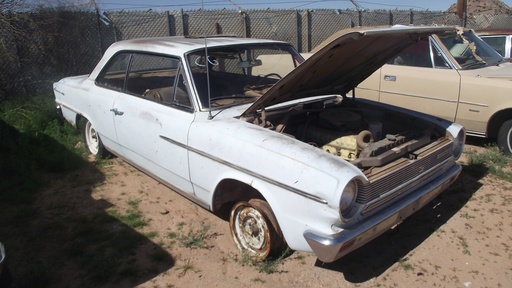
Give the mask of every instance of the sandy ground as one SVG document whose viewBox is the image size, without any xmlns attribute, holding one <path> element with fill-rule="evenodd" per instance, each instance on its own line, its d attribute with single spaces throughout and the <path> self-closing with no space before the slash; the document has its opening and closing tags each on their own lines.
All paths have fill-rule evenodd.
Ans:
<svg viewBox="0 0 512 288">
<path fill-rule="evenodd" d="M 121 213 L 130 209 L 129 203 L 136 202 L 147 226 L 135 229 L 129 228 L 129 233 L 145 236 L 134 256 L 138 273 L 93 286 L 111 287 L 512 287 L 512 184 L 489 176 L 480 177 L 464 172 L 455 184 L 424 208 L 396 227 L 362 248 L 335 262 L 328 264 L 318 261 L 312 253 L 294 252 L 283 260 L 273 274 L 261 273 L 259 268 L 245 261 L 235 247 L 230 235 L 228 223 L 193 203 L 119 159 L 113 159 L 108 164 L 91 171 L 82 171 L 61 181 L 46 192 L 53 195 L 40 203 L 41 210 L 48 211 L 66 202 L 74 214 L 88 215 L 91 211 L 102 212 L 115 209 Z M 186 248 L 177 240 L 176 235 L 186 235 L 188 231 L 197 231 L 207 226 L 205 242 L 201 247 Z M 60 277 L 81 277 L 77 267 L 62 262 L 58 269 L 65 271 Z M 87 277 L 85 282 L 78 279 L 60 279 L 57 286 L 68 287 L 87 286 Z M 72 177 L 84 179 L 78 186 Z"/>
</svg>

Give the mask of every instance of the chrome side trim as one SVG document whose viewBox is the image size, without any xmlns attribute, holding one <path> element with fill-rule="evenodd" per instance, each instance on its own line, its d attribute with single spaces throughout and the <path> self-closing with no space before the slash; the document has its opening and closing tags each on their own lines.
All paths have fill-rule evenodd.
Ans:
<svg viewBox="0 0 512 288">
<path fill-rule="evenodd" d="M 380 90 L 381 93 L 387 93 L 396 95 L 403 96 L 411 98 L 411 97 L 416 98 L 434 100 L 449 103 L 458 103 L 458 101 L 457 100 L 453 100 L 442 98 L 434 97 L 423 95 L 419 95 L 415 94 L 415 95 L 412 94 L 398 93 L 394 91 L 384 90 Z"/>
<path fill-rule="evenodd" d="M 465 101 L 459 101 L 460 104 L 472 105 L 474 106 L 485 107 L 489 107 L 489 105 L 484 103 L 471 102 Z"/>
<path fill-rule="evenodd" d="M 481 137 L 485 138 L 486 136 L 486 132 L 477 131 L 471 130 L 466 130 L 466 134 L 470 136 Z"/>
<path fill-rule="evenodd" d="M 161 138 L 173 144 L 181 147 L 199 155 L 212 160 L 221 164 L 242 172 L 269 183 L 311 200 L 323 204 L 328 204 L 327 200 L 312 194 L 303 191 L 284 184 L 274 180 L 267 177 L 244 168 L 231 163 L 219 158 L 212 155 L 199 150 L 188 146 L 162 135 L 160 135 L 160 139 Z"/>
<path fill-rule="evenodd" d="M 81 115 L 83 114 L 79 112 L 75 109 L 65 104 L 60 101 L 55 100 L 57 101 L 55 101 L 56 104 L 69 110 L 76 114 Z"/>
</svg>

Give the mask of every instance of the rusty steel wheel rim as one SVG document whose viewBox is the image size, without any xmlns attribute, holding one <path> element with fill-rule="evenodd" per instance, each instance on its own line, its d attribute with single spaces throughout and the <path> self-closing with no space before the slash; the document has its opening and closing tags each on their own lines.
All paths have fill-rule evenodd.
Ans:
<svg viewBox="0 0 512 288">
<path fill-rule="evenodd" d="M 243 252 L 247 252 L 251 256 L 255 257 L 259 260 L 264 259 L 269 254 L 271 245 L 270 244 L 270 233 L 266 218 L 263 214 L 249 203 L 245 202 L 240 202 L 232 210 L 230 222 L 230 229 L 235 242 L 239 249 Z"/>
</svg>

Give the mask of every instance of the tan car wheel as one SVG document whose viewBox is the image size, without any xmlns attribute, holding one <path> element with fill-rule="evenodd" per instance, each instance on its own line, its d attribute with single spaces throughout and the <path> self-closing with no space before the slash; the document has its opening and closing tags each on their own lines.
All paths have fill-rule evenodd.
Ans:
<svg viewBox="0 0 512 288">
<path fill-rule="evenodd" d="M 503 123 L 498 133 L 498 137 L 497 142 L 500 149 L 504 154 L 508 155 L 512 155 L 512 120 L 508 120 Z"/>
</svg>

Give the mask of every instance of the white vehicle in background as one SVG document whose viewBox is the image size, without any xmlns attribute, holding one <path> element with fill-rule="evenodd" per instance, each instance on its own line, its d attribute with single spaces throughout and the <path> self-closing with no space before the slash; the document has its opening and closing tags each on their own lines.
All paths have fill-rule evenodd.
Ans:
<svg viewBox="0 0 512 288">
<path fill-rule="evenodd" d="M 479 29 L 475 31 L 482 40 L 488 44 L 500 54 L 501 56 L 510 61 L 512 58 L 512 28 L 491 28 L 487 29 Z"/>
<path fill-rule="evenodd" d="M 387 28 L 354 30 L 337 37 L 323 49 L 299 66 L 304 59 L 290 44 L 278 41 L 224 37 L 202 39 L 181 37 L 137 39 L 118 42 L 111 46 L 91 74 L 65 78 L 54 84 L 56 102 L 63 116 L 71 123 L 83 129 L 85 141 L 90 152 L 103 157 L 108 151 L 122 158 L 203 207 L 228 220 L 234 241 L 241 250 L 260 260 L 279 253 L 287 246 L 294 250 L 314 252 L 321 261 L 332 262 L 360 247 L 417 211 L 454 182 L 462 169 L 456 162 L 464 148 L 465 132 L 462 126 L 441 119 L 375 102 L 348 98 L 344 96 L 389 59 L 421 37 L 454 29 L 443 27 L 416 28 Z"/>
</svg>

